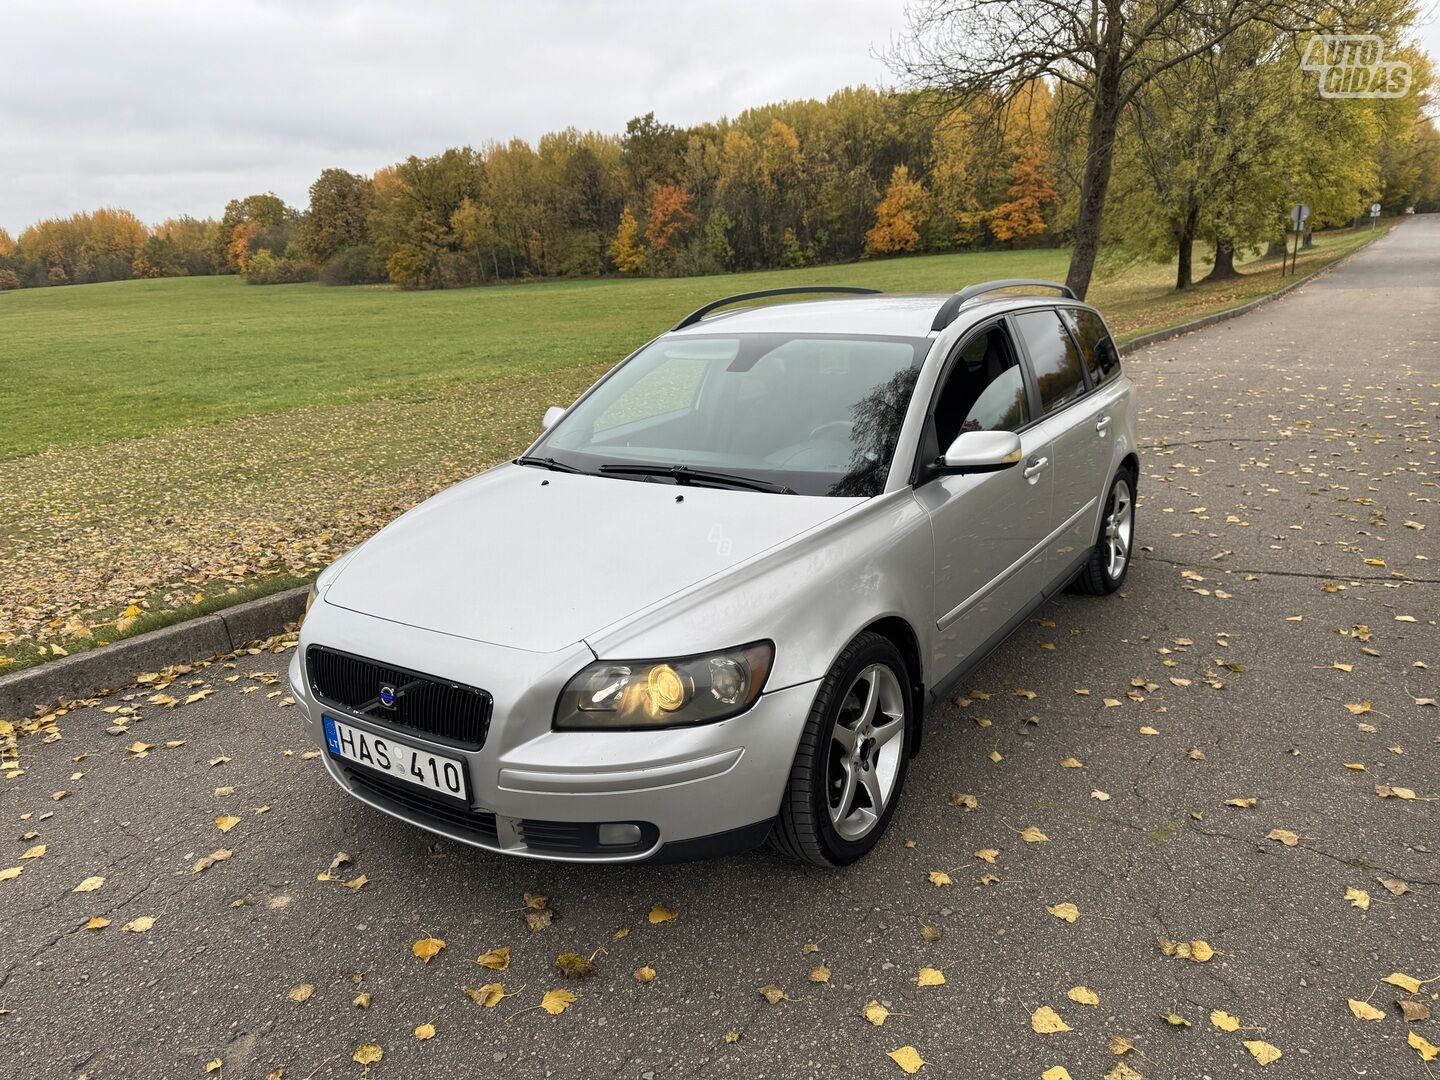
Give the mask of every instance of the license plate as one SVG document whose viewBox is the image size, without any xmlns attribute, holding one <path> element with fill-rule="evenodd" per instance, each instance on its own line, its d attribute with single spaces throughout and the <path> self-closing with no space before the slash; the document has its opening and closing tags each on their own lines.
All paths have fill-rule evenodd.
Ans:
<svg viewBox="0 0 1440 1080">
<path fill-rule="evenodd" d="M 462 761 L 415 747 L 396 739 L 379 736 L 326 716 L 322 716 L 327 746 L 333 756 L 362 765 L 434 792 L 461 800 L 468 800 L 464 766 Z"/>
</svg>

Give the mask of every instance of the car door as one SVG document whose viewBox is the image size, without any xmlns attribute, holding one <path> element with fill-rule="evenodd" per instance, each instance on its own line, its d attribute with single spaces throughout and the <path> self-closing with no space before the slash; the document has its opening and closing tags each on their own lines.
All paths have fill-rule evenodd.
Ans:
<svg viewBox="0 0 1440 1080">
<path fill-rule="evenodd" d="M 1095 542 L 1100 504 L 1108 478 L 1109 422 L 1102 415 L 1100 396 L 1091 393 L 1080 349 L 1054 306 L 1018 312 L 1013 318 L 1039 394 L 1042 417 L 1040 424 L 1048 442 L 1047 465 L 1053 477 L 1052 507 L 1044 573 L 1045 585 L 1048 589 L 1082 562 Z"/>
<path fill-rule="evenodd" d="M 935 630 L 931 667 L 937 681 L 1010 629 L 1040 596 L 1044 567 L 1044 538 L 1050 523 L 1051 472 L 1040 463 L 1048 436 L 1034 422 L 1035 395 L 1005 322 L 998 320 L 969 334 L 948 358 L 929 409 L 916 464 L 915 497 L 930 517 L 935 553 L 933 599 Z M 965 475 L 937 474 L 929 469 L 962 430 L 1014 430 L 1022 437 L 1022 463 L 996 472 Z"/>
</svg>

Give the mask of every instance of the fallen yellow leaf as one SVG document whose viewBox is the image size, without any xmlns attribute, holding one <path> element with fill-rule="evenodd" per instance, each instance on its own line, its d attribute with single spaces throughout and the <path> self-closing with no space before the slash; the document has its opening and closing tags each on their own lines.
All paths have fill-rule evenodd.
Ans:
<svg viewBox="0 0 1440 1080">
<path fill-rule="evenodd" d="M 1366 1002 L 1351 998 L 1347 1002 L 1349 1009 L 1356 1018 L 1367 1021 L 1379 1021 L 1384 1019 L 1386 1013 Z"/>
<path fill-rule="evenodd" d="M 875 1026 L 882 1026 L 890 1014 L 888 1010 L 878 1003 L 878 1001 L 872 1000 L 862 1009 L 862 1014 L 867 1021 Z"/>
<path fill-rule="evenodd" d="M 786 998 L 783 990 L 777 986 L 771 984 L 759 988 L 758 992 L 772 1005 L 777 1004 Z"/>
<path fill-rule="evenodd" d="M 574 992 L 562 989 L 555 989 L 546 992 L 542 999 L 541 1006 L 549 1015 L 558 1015 L 562 1013 L 579 998 Z"/>
<path fill-rule="evenodd" d="M 1348 901 L 1356 908 L 1363 910 L 1368 910 L 1372 899 L 1366 891 L 1352 887 L 1348 887 L 1343 898 Z"/>
<path fill-rule="evenodd" d="M 638 983 L 647 984 L 653 981 L 656 977 L 656 970 L 649 965 L 645 965 L 636 969 L 632 973 L 633 977 Z"/>
<path fill-rule="evenodd" d="M 808 977 L 810 982 L 822 984 L 829 982 L 831 973 L 829 968 L 822 963 L 810 971 Z"/>
<path fill-rule="evenodd" d="M 928 879 L 932 885 L 939 887 L 952 885 L 953 881 L 948 873 L 941 871 L 931 871 L 928 875 Z"/>
<path fill-rule="evenodd" d="M 1097 993 L 1091 989 L 1082 985 L 1078 985 L 1067 991 L 1067 997 L 1076 1003 L 1093 1006 L 1099 1005 L 1100 999 Z"/>
<path fill-rule="evenodd" d="M 437 938 L 426 938 L 416 941 L 412 946 L 412 954 L 427 964 L 446 947 L 445 941 Z"/>
<path fill-rule="evenodd" d="M 510 964 L 510 955 L 508 947 L 502 946 L 483 953 L 477 958 L 476 963 L 483 967 L 497 971 L 506 971 Z"/>
<path fill-rule="evenodd" d="M 1267 838 L 1277 841 L 1288 847 L 1296 846 L 1300 842 L 1300 837 L 1292 831 L 1277 828 L 1272 830 L 1267 834 Z"/>
<path fill-rule="evenodd" d="M 102 876 L 91 876 L 84 880 L 71 891 L 81 893 L 96 891 L 104 885 L 106 879 Z"/>
<path fill-rule="evenodd" d="M 48 847 L 44 844 L 38 844 L 33 846 L 18 857 L 22 860 L 39 858 L 44 856 Z"/>
<path fill-rule="evenodd" d="M 1028 843 L 1032 843 L 1045 842 L 1049 840 L 1048 836 L 1042 832 L 1035 826 L 1028 826 L 1021 834 L 1021 839 Z"/>
<path fill-rule="evenodd" d="M 1235 1032 L 1240 1026 L 1239 1018 L 1221 1010 L 1215 1010 L 1210 1013 L 1209 1020 L 1218 1029 L 1229 1032 Z"/>
<path fill-rule="evenodd" d="M 1261 1066 L 1265 1066 L 1281 1058 L 1283 1054 L 1278 1048 L 1266 1042 L 1259 1040 L 1246 1040 L 1243 1044 L 1250 1052 Z"/>
<path fill-rule="evenodd" d="M 367 1065 L 379 1062 L 383 1059 L 383 1049 L 377 1044 L 362 1044 L 353 1053 L 352 1060 L 363 1065 Z"/>
<path fill-rule="evenodd" d="M 223 833 L 227 833 L 242 821 L 239 817 L 231 815 L 223 815 L 216 818 L 214 822 L 218 830 Z"/>
<path fill-rule="evenodd" d="M 1072 1030 L 1050 1006 L 1041 1006 L 1034 1011 L 1030 1017 L 1032 1029 L 1036 1032 L 1043 1034 L 1063 1032 Z"/>
<path fill-rule="evenodd" d="M 1420 981 L 1411 976 L 1397 971 L 1386 977 L 1381 981 L 1400 988 L 1411 994 L 1419 994 L 1421 985 Z"/>
<path fill-rule="evenodd" d="M 678 916 L 678 910 L 657 904 L 653 906 L 648 915 L 648 920 L 650 924 L 660 924 L 675 920 Z"/>
<path fill-rule="evenodd" d="M 946 981 L 942 972 L 938 969 L 930 967 L 923 967 L 919 969 L 916 981 L 918 986 L 923 987 L 943 985 Z"/>
<path fill-rule="evenodd" d="M 122 927 L 122 931 L 136 933 L 143 933 L 149 931 L 153 926 L 155 922 L 155 918 L 150 916 L 142 916 L 134 919 L 127 923 Z"/>
<path fill-rule="evenodd" d="M 1071 1076 L 1063 1066 L 1055 1066 L 1046 1070 L 1042 1075 L 1042 1080 L 1072 1080 Z"/>
<path fill-rule="evenodd" d="M 888 1052 L 889 1056 L 901 1070 L 908 1074 L 914 1074 L 926 1063 L 913 1046 L 907 1045 Z"/>
<path fill-rule="evenodd" d="M 315 988 L 313 984 L 303 983 L 297 985 L 290 990 L 287 995 L 290 1000 L 299 1003 L 304 1003 L 313 995 Z"/>
<path fill-rule="evenodd" d="M 436 1030 L 433 1024 L 428 1023 L 417 1026 L 414 1030 L 414 1037 L 418 1040 L 425 1041 L 435 1038 Z"/>
<path fill-rule="evenodd" d="M 502 984 L 496 983 L 490 983 L 477 988 L 466 988 L 465 993 L 472 1001 L 485 1008 L 494 1008 L 506 995 Z"/>
<path fill-rule="evenodd" d="M 1177 1027 L 1188 1027 L 1192 1026 L 1191 1021 L 1179 1014 L 1174 1012 L 1170 1012 L 1161 1016 L 1169 1025 Z"/>
<path fill-rule="evenodd" d="M 985 862 L 994 865 L 1000 853 L 999 849 L 987 849 L 977 850 L 974 854 L 975 857 Z"/>
<path fill-rule="evenodd" d="M 1440 1055 L 1440 1049 L 1412 1030 L 1408 1034 L 1407 1042 L 1409 1046 L 1416 1050 L 1423 1062 L 1428 1062 L 1436 1059 L 1437 1055 Z"/>
</svg>

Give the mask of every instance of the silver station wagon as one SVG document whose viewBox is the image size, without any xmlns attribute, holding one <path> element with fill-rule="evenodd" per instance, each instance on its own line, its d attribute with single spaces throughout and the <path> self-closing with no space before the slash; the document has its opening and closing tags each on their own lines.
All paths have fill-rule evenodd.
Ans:
<svg viewBox="0 0 1440 1080">
<path fill-rule="evenodd" d="M 1133 390 L 1102 317 L 1058 284 L 997 280 L 947 296 L 889 295 L 833 286 L 730 296 L 698 310 L 616 366 L 570 407 L 546 412 L 543 435 L 524 454 L 425 501 L 333 564 L 317 580 L 289 675 L 300 710 L 335 782 L 368 805 L 434 832 L 499 853 L 579 861 L 680 860 L 770 845 L 781 853 L 825 867 L 852 863 L 877 843 L 894 813 L 930 707 L 1058 590 L 1110 594 L 1124 581 L 1133 548 L 1137 465 Z M 812 294 L 788 303 L 756 303 L 786 294 Z"/>
</svg>

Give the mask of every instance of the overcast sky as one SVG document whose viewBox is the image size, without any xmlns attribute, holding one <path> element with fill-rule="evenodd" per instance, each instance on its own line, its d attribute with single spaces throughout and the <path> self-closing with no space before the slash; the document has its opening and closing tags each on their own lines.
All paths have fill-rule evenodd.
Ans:
<svg viewBox="0 0 1440 1080">
<path fill-rule="evenodd" d="M 659 119 L 684 126 L 775 100 L 825 95 L 846 84 L 887 82 L 885 66 L 872 57 L 902 25 L 904 0 L 733 0 L 722 3 L 639 0 L 213 0 L 0 0 L 0 37 L 5 57 L 0 85 L 0 225 L 15 235 L 38 219 L 106 205 L 126 207 L 152 224 L 172 215 L 218 216 L 228 198 L 269 190 L 303 208 L 308 186 L 325 166 L 368 172 L 407 156 L 572 126 L 619 133 L 628 118 L 654 109 Z M 1431 55 L 1440 56 L 1440 29 L 1433 20 L 1424 33 Z"/>
</svg>

